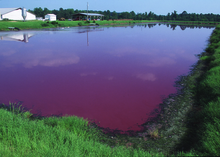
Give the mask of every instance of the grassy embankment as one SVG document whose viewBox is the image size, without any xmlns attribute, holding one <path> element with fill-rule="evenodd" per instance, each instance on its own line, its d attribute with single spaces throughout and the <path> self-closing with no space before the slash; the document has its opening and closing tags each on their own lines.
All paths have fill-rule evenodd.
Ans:
<svg viewBox="0 0 220 157">
<path fill-rule="evenodd" d="M 84 21 L 58 21 L 57 20 L 58 24 L 51 24 L 51 22 L 47 23 L 48 22 L 38 21 L 25 21 L 27 22 L 19 21 L 0 21 L 0 31 L 7 31 L 9 30 L 8 27 L 16 27 L 22 30 L 25 29 L 39 29 L 48 28 L 65 27 L 73 27 L 81 25 L 84 26 L 90 25 L 90 24 Z M 155 21 L 149 21 L 145 20 L 141 21 L 140 20 L 126 21 L 109 21 L 106 20 L 102 21 L 96 21 L 97 24 L 102 25 L 107 25 L 122 24 L 126 24 L 130 22 L 130 23 L 151 22 L 157 22 Z M 93 21 L 90 22 L 93 23 Z"/>
<path fill-rule="evenodd" d="M 190 74 L 186 76 L 181 76 L 177 84 L 180 94 L 175 96 L 170 95 L 161 105 L 163 107 L 161 114 L 157 116 L 157 122 L 148 124 L 153 127 L 133 137 L 122 135 L 110 136 L 101 132 L 98 128 L 93 128 L 87 125 L 89 122 L 74 116 L 58 118 L 54 117 L 46 118 L 35 117 L 27 112 L 23 112 L 17 107 L 1 105 L 0 114 L 0 156 L 91 156 L 153 156 L 172 155 L 176 155 L 183 151 L 182 156 L 208 156 L 215 156 L 220 155 L 220 123 L 219 125 L 220 117 L 219 113 L 220 109 L 220 32 L 220 24 L 213 32 L 210 38 L 210 42 L 205 51 L 199 56 L 200 60 L 193 67 Z"/>
<path fill-rule="evenodd" d="M 90 24 L 84 21 L 58 21 L 57 20 L 58 24 L 51 24 L 51 22 L 47 23 L 48 22 L 38 21 L 25 21 L 27 22 L 19 21 L 0 21 L 0 31 L 7 31 L 9 30 L 8 27 L 16 27 L 22 30 L 27 29 L 40 29 L 47 28 L 66 27 L 73 27 L 81 25 L 82 26 L 86 26 L 90 25 Z M 97 24 L 102 25 L 112 25 L 127 24 L 140 23 L 159 22 L 174 23 L 178 24 L 182 24 L 199 25 L 197 24 L 206 25 L 204 24 L 211 25 L 216 25 L 217 23 L 217 22 L 211 22 L 193 21 L 195 22 L 189 21 L 167 21 L 149 20 L 141 20 L 123 21 L 109 21 L 106 20 L 102 21 L 96 21 Z M 218 24 L 220 24 L 220 22 L 218 22 Z M 93 21 L 90 22 L 93 23 Z"/>
</svg>

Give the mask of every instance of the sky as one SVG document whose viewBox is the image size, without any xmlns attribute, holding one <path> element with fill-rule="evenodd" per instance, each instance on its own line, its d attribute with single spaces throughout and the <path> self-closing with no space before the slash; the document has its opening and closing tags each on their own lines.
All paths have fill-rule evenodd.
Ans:
<svg viewBox="0 0 220 157">
<path fill-rule="evenodd" d="M 178 15 L 184 11 L 187 11 L 187 13 L 196 13 L 200 14 L 201 13 L 205 14 L 207 13 L 220 14 L 220 0 L 0 0 L 0 8 L 10 8 L 25 7 L 28 11 L 28 9 L 32 10 L 37 7 L 41 7 L 42 9 L 46 7 L 50 10 L 56 9 L 57 10 L 60 8 L 67 9 L 72 8 L 70 9 L 87 10 L 87 1 L 89 4 L 89 10 L 94 10 L 101 11 L 110 10 L 112 13 L 113 11 L 120 12 L 125 12 L 125 11 L 129 12 L 133 11 L 137 14 L 138 13 L 153 12 L 158 15 L 166 15 L 176 10 Z"/>
</svg>

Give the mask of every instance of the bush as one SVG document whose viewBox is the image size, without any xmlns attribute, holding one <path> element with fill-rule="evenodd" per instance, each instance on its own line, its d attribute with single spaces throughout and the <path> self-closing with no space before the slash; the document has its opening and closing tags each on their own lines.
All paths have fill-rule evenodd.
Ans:
<svg viewBox="0 0 220 157">
<path fill-rule="evenodd" d="M 87 20 L 86 22 L 85 20 L 85 23 L 89 23 L 91 22 Z"/>
<path fill-rule="evenodd" d="M 78 25 L 81 26 L 82 26 L 82 22 L 79 22 Z"/>
<path fill-rule="evenodd" d="M 8 18 L 4 18 L 3 21 L 9 21 L 9 19 Z"/>
<path fill-rule="evenodd" d="M 51 24 L 56 25 L 58 25 L 58 22 L 54 21 L 52 21 Z"/>
<path fill-rule="evenodd" d="M 49 26 L 49 22 L 45 23 L 40 24 L 43 26 L 41 27 L 45 27 Z"/>
<path fill-rule="evenodd" d="M 93 20 L 93 24 L 94 23 L 97 21 Z"/>
</svg>

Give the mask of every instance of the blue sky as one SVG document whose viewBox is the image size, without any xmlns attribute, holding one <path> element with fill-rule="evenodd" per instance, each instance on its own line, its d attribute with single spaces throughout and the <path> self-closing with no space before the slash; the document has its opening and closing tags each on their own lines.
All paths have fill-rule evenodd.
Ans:
<svg viewBox="0 0 220 157">
<path fill-rule="evenodd" d="M 158 15 L 167 15 L 168 12 L 172 13 L 175 9 L 179 15 L 181 13 L 185 10 L 189 13 L 203 13 L 203 14 L 207 13 L 220 14 L 220 0 L 0 0 L 0 8 L 5 8 L 24 7 L 32 10 L 37 7 L 47 8 L 50 10 L 62 8 L 65 9 L 71 8 L 81 10 L 86 10 L 88 1 L 89 5 L 89 10 L 99 10 L 103 11 L 107 10 L 119 12 L 128 11 L 128 12 L 133 11 L 136 13 L 142 13 L 151 11 Z"/>
</svg>

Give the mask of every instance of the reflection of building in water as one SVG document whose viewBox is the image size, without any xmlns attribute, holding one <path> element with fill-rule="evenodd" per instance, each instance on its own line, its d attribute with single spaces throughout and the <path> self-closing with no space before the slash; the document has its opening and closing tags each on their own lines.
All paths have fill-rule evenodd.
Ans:
<svg viewBox="0 0 220 157">
<path fill-rule="evenodd" d="M 2 40 L 13 41 L 19 41 L 27 43 L 30 37 L 34 36 L 34 34 L 28 33 L 18 33 L 14 34 L 10 34 L 0 35 L 0 39 Z"/>
</svg>

